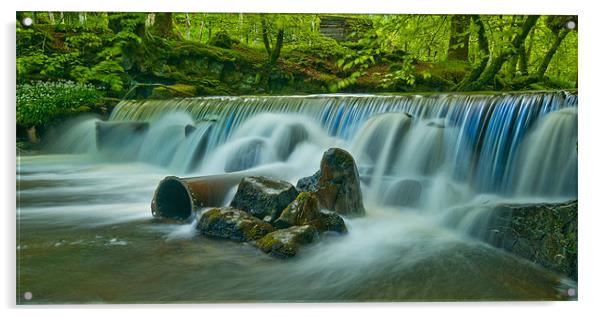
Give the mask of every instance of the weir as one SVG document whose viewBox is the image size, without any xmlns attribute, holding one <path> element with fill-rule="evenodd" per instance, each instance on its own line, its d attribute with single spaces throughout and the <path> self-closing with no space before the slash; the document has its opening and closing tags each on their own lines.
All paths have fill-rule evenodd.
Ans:
<svg viewBox="0 0 602 317">
<path fill-rule="evenodd" d="M 262 97 L 209 97 L 166 100 L 123 100 L 113 111 L 108 124 L 102 124 L 104 134 L 112 137 L 99 143 L 111 150 L 94 149 L 76 144 L 72 148 L 86 148 L 89 153 L 110 160 L 147 162 L 167 169 L 176 175 L 194 176 L 241 172 L 261 168 L 265 171 L 276 165 L 279 172 L 269 174 L 294 183 L 299 178 L 313 174 L 317 169 L 322 152 L 332 146 L 344 147 L 355 157 L 363 184 L 364 196 L 375 204 L 417 208 L 426 212 L 436 212 L 454 205 L 468 202 L 478 195 L 489 194 L 505 197 L 534 197 L 538 199 L 575 199 L 577 194 L 577 94 L 565 92 L 530 92 L 524 93 L 403 95 L 395 96 L 357 95 L 266 96 Z M 108 127 L 140 126 L 141 122 L 148 122 L 148 126 L 132 146 L 131 135 L 120 135 L 118 131 L 107 131 Z M 89 133 L 79 128 L 82 142 L 89 142 Z M 69 136 L 71 145 L 76 137 Z"/>
</svg>

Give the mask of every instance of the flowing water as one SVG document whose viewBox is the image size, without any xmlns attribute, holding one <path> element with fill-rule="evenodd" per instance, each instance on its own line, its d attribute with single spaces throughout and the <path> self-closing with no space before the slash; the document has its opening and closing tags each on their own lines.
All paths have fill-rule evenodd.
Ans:
<svg viewBox="0 0 602 317">
<path fill-rule="evenodd" d="M 554 202 L 577 198 L 577 95 L 563 92 L 497 94 L 404 96 L 336 95 L 274 97 L 213 97 L 170 100 L 122 101 L 112 113 L 108 123 L 132 122 L 101 134 L 97 118 L 79 118 L 55 138 L 45 154 L 18 157 L 17 176 L 18 230 L 18 295 L 20 303 L 108 303 L 296 301 L 507 300 L 571 299 L 566 290 L 577 287 L 574 281 L 482 243 L 467 233 L 487 215 L 487 207 L 499 202 Z M 269 257 L 249 245 L 200 237 L 194 229 L 195 223 L 165 223 L 152 219 L 149 206 L 155 187 L 166 175 L 190 176 L 209 175 L 246 170 L 261 174 L 267 170 L 292 183 L 317 171 L 323 151 L 336 145 L 353 153 L 359 168 L 367 217 L 346 220 L 350 232 L 347 236 L 323 235 L 318 243 L 305 248 L 294 260 L 283 261 Z M 27 291 L 34 295 L 30 302 L 20 298 Z M 460 205 L 467 213 L 453 213 Z"/>
</svg>

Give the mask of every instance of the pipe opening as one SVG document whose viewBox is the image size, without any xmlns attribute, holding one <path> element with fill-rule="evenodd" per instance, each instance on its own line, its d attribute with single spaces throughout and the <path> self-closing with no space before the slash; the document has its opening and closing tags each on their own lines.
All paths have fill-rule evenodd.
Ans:
<svg viewBox="0 0 602 317">
<path fill-rule="evenodd" d="M 189 218 L 192 213 L 192 203 L 187 189 L 179 179 L 171 178 L 163 180 L 160 184 L 155 195 L 156 212 L 156 216 L 184 220 Z"/>
</svg>

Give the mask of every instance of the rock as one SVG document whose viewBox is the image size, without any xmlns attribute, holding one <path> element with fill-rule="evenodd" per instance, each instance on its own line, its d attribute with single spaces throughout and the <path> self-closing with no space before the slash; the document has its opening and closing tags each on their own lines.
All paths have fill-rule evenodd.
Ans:
<svg viewBox="0 0 602 317">
<path fill-rule="evenodd" d="M 420 181 L 409 179 L 404 179 L 392 185 L 385 195 L 385 203 L 396 206 L 416 206 L 420 200 L 422 191 L 422 185 Z"/>
<path fill-rule="evenodd" d="M 228 157 L 224 169 L 227 173 L 240 171 L 248 169 L 258 165 L 260 162 L 262 154 L 266 149 L 266 145 L 264 140 L 260 138 L 257 138 L 240 145 L 238 149 Z"/>
<path fill-rule="evenodd" d="M 239 42 L 238 41 L 232 38 L 224 31 L 218 31 L 215 35 L 210 38 L 208 42 L 208 45 L 214 46 L 222 48 L 231 49 L 234 44 Z"/>
<path fill-rule="evenodd" d="M 339 214 L 353 216 L 363 216 L 365 213 L 360 186 L 360 181 L 358 171 L 353 157 L 345 150 L 338 148 L 331 148 L 323 154 L 320 167 L 320 171 L 308 178 L 304 178 L 299 181 L 297 185 L 300 189 L 312 191 L 316 192 L 319 199 L 320 207 L 326 209 L 337 212 Z"/>
<path fill-rule="evenodd" d="M 562 273 L 577 281 L 577 232 L 578 204 L 576 200 L 563 203 L 533 204 L 512 204 L 495 206 L 486 227 L 488 233 L 484 238 L 486 242 L 519 256 L 525 258 L 551 270 Z"/>
<path fill-rule="evenodd" d="M 286 125 L 279 130 L 274 146 L 275 151 L 279 159 L 283 161 L 287 160 L 297 146 L 301 143 L 305 141 L 309 138 L 309 133 L 303 124 L 295 123 Z"/>
<path fill-rule="evenodd" d="M 315 193 L 305 192 L 301 192 L 293 202 L 287 206 L 278 219 L 274 223 L 274 227 L 281 229 L 294 226 L 311 225 L 315 227 L 319 232 L 330 231 L 335 231 L 341 233 L 346 233 L 347 231 L 344 221 L 339 215 L 333 212 L 320 210 L 318 197 Z"/>
<path fill-rule="evenodd" d="M 268 222 L 272 222 L 276 220 L 282 212 L 297 196 L 298 192 L 293 185 L 288 182 L 271 178 L 258 176 L 244 177 L 239 185 L 236 193 L 231 203 L 232 207 L 244 210 L 253 216 Z"/>
<path fill-rule="evenodd" d="M 320 171 L 317 171 L 314 175 L 299 179 L 297 183 L 296 187 L 298 191 L 313 192 L 317 191 L 318 180 L 320 175 Z"/>
<path fill-rule="evenodd" d="M 320 215 L 320 211 L 318 199 L 314 193 L 306 192 L 301 192 L 294 201 L 289 204 L 283 211 L 278 219 L 275 219 L 274 226 L 279 229 L 286 228 L 297 225 L 301 225 L 312 224 L 318 220 Z"/>
<path fill-rule="evenodd" d="M 261 220 L 246 213 L 245 211 L 230 207 L 223 207 L 209 210 L 202 215 L 197 227 L 203 235 L 210 237 L 217 238 L 227 239 L 244 242 L 258 240 L 274 230 L 271 225 Z"/>
<path fill-rule="evenodd" d="M 337 232 L 342 234 L 347 233 L 347 229 L 344 221 L 342 217 L 336 213 L 331 211 L 321 210 L 319 217 L 319 221 L 315 225 L 317 229 L 321 232 L 329 231 L 332 232 Z"/>
<path fill-rule="evenodd" d="M 312 243 L 318 237 L 318 232 L 315 227 L 308 225 L 302 226 L 295 226 L 285 229 L 283 229 L 272 232 L 255 242 L 255 245 L 264 252 L 272 256 L 280 258 L 289 258 L 294 256 L 298 253 L 300 246 Z"/>
</svg>

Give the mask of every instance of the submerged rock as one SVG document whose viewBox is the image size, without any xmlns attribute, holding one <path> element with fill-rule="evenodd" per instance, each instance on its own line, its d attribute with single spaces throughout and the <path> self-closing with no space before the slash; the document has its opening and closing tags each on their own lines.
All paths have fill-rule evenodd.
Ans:
<svg viewBox="0 0 602 317">
<path fill-rule="evenodd" d="M 231 155 L 227 159 L 224 169 L 227 173 L 240 171 L 248 169 L 258 165 L 260 162 L 262 154 L 265 151 L 266 147 L 265 141 L 262 139 L 253 139 L 243 144 Z"/>
<path fill-rule="evenodd" d="M 297 196 L 298 192 L 293 185 L 288 182 L 271 178 L 258 176 L 244 177 L 239 185 L 234 198 L 231 203 L 232 207 L 244 210 L 253 216 L 268 222 L 273 222 L 279 217 L 281 213 Z"/>
<path fill-rule="evenodd" d="M 348 232 L 343 219 L 337 213 L 326 211 L 322 211 L 319 207 L 319 201 L 317 196 L 315 193 L 305 192 L 301 192 L 293 202 L 287 206 L 278 219 L 274 222 L 274 226 L 281 229 L 294 226 L 311 225 L 317 228 L 319 232 L 332 231 L 342 233 Z"/>
<path fill-rule="evenodd" d="M 282 130 L 276 140 L 274 147 L 277 155 L 280 160 L 286 161 L 291 154 L 297 146 L 301 143 L 305 141 L 309 138 L 309 133 L 303 124 L 295 123 L 284 126 Z"/>
<path fill-rule="evenodd" d="M 331 148 L 324 153 L 321 161 L 320 170 L 312 176 L 305 178 L 299 180 L 297 186 L 299 189 L 316 192 L 321 207 L 336 212 L 341 215 L 358 216 L 363 216 L 365 213 L 360 186 L 359 174 L 353 157 L 345 150 L 338 148 Z"/>
<path fill-rule="evenodd" d="M 416 206 L 420 200 L 422 191 L 422 184 L 420 181 L 409 179 L 404 179 L 392 185 L 390 189 L 387 192 L 384 199 L 386 204 L 397 206 L 410 206 L 408 207 Z"/>
<path fill-rule="evenodd" d="M 258 240 L 274 230 L 271 225 L 261 220 L 246 213 L 245 211 L 230 207 L 223 207 L 209 210 L 202 215 L 197 227 L 203 235 L 210 237 L 217 238 L 227 239 L 244 242 Z"/>
<path fill-rule="evenodd" d="M 283 229 L 272 232 L 255 242 L 255 245 L 264 252 L 272 256 L 280 258 L 289 258 L 295 256 L 298 252 L 301 246 L 312 243 L 318 236 L 318 232 L 315 227 L 308 225 L 302 226 L 295 226 L 285 229 Z"/>
</svg>

